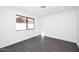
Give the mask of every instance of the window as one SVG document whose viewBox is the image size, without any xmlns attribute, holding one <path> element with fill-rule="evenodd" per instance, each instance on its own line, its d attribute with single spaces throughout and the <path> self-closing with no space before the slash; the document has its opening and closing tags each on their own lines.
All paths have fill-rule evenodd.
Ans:
<svg viewBox="0 0 79 59">
<path fill-rule="evenodd" d="M 19 15 L 16 15 L 16 30 L 33 30 L 34 28 L 34 20 L 35 22 L 34 18 L 27 17 Z"/>
<path fill-rule="evenodd" d="M 28 24 L 27 29 L 32 30 L 30 29 L 34 29 L 34 19 L 29 17 L 27 18 L 28 20 L 27 19 L 28 23 L 26 24 Z"/>
</svg>

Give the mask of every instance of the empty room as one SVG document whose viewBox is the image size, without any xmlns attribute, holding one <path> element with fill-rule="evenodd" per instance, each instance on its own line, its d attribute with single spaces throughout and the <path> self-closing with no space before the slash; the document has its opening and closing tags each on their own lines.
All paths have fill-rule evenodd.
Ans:
<svg viewBox="0 0 79 59">
<path fill-rule="evenodd" d="M 79 6 L 0 6 L 0 52 L 79 52 Z"/>
</svg>

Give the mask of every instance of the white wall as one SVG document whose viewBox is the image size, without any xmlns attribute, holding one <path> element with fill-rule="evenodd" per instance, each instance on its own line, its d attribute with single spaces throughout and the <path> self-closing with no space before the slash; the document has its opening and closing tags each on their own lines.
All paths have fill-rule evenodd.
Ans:
<svg viewBox="0 0 79 59">
<path fill-rule="evenodd" d="M 18 8 L 10 7 L 0 7 L 0 48 L 10 45 L 15 43 L 29 38 L 40 34 L 39 27 L 40 29 L 39 22 L 39 21 L 36 17 L 35 20 L 35 30 L 31 30 L 21 31 L 16 31 L 16 14 L 20 14 L 21 15 L 33 17 L 34 16 L 31 16 L 27 14 L 22 10 L 16 9 Z"/>
<path fill-rule="evenodd" d="M 77 35 L 77 44 L 79 48 L 79 8 L 76 12 L 77 22 L 76 20 L 77 26 L 77 33 L 76 31 Z"/>
<path fill-rule="evenodd" d="M 60 39 L 72 42 L 76 42 L 76 15 L 75 11 L 68 11 L 60 13 L 52 15 L 51 15 L 44 17 L 41 19 L 42 23 L 42 25 L 41 26 L 45 36 L 47 36 Z"/>
<path fill-rule="evenodd" d="M 15 28 L 15 12 L 11 9 L 0 7 L 0 26 L 1 24 L 0 29 L 0 48 L 10 44 L 16 39 L 16 36 L 15 31 L 16 33 Z"/>
</svg>

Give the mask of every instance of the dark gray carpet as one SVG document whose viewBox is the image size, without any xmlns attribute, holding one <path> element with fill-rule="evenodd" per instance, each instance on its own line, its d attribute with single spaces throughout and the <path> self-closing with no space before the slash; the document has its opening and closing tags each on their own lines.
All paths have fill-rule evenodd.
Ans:
<svg viewBox="0 0 79 59">
<path fill-rule="evenodd" d="M 39 36 L 35 37 L 34 37 L 30 39 L 17 43 L 10 46 L 5 47 L 1 49 L 0 50 L 2 52 L 78 52 L 79 50 L 76 44 L 74 43 L 61 40 L 54 38 L 46 37 L 46 36 L 43 38 L 42 38 Z"/>
</svg>

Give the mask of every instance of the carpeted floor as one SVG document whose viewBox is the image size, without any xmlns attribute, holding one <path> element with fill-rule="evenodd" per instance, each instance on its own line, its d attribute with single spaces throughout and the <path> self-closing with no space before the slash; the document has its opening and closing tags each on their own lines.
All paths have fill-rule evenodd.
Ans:
<svg viewBox="0 0 79 59">
<path fill-rule="evenodd" d="M 30 39 L 17 43 L 10 46 L 5 47 L 1 49 L 0 50 L 2 52 L 78 52 L 79 50 L 76 44 L 74 43 L 61 40 L 54 38 L 46 37 L 46 36 L 43 38 L 39 37 L 41 36 L 38 36 L 34 37 Z"/>
</svg>

